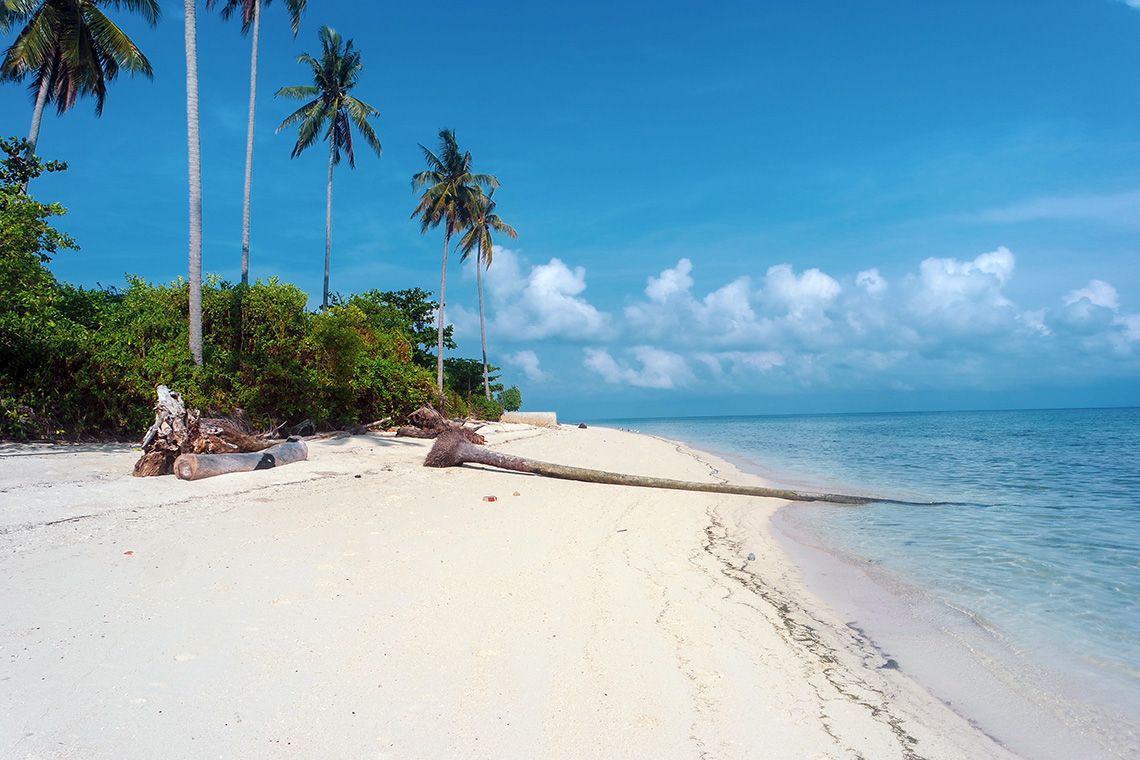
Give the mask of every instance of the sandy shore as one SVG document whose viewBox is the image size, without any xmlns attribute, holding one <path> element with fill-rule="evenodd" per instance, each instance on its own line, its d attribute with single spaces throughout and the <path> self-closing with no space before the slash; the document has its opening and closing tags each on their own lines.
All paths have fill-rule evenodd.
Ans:
<svg viewBox="0 0 1140 760">
<path fill-rule="evenodd" d="M 0 750 L 4 758 L 794 758 L 1013 758 L 1008 752 L 905 677 L 822 602 L 813 597 L 769 529 L 778 500 L 572 483 L 475 467 L 433 470 L 419 466 L 430 444 L 381 434 L 312 443 L 307 462 L 191 483 L 129 475 L 137 454 L 124 447 L 15 446 L 0 447 Z M 686 479 L 761 483 L 724 462 L 660 439 L 612 430 L 499 425 L 486 429 L 489 445 L 511 453 L 569 464 Z"/>
</svg>

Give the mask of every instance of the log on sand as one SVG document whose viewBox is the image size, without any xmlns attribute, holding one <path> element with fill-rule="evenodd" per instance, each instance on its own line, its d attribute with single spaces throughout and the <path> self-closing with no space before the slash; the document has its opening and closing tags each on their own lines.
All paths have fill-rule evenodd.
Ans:
<svg viewBox="0 0 1140 760">
<path fill-rule="evenodd" d="M 140 477 L 172 474 L 175 459 L 182 454 L 210 454 L 256 452 L 271 447 L 271 443 L 242 431 L 231 420 L 216 418 L 202 418 L 197 409 L 186 409 L 180 394 L 170 390 L 164 384 L 156 387 L 158 399 L 155 408 L 155 421 L 144 437 L 142 444 L 144 453 L 136 463 L 133 475 Z"/>
<path fill-rule="evenodd" d="M 229 473 L 267 469 L 307 459 L 307 446 L 303 440 L 291 440 L 270 447 L 259 452 L 218 454 L 182 454 L 174 461 L 174 474 L 181 480 L 197 480 Z"/>
<path fill-rule="evenodd" d="M 470 463 L 487 465 L 498 468 L 556 478 L 598 483 L 705 492 L 771 497 L 796 501 L 812 501 L 860 505 L 889 500 L 839 494 L 814 493 L 721 483 L 703 483 L 624 474 L 553 464 L 497 452 L 470 443 L 461 436 L 446 432 L 440 434 L 424 462 L 425 467 L 451 467 Z"/>
</svg>

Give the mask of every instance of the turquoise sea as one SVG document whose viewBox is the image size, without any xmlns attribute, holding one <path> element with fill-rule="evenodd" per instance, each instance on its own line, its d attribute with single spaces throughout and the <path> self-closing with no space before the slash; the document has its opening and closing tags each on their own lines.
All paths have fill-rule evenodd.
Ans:
<svg viewBox="0 0 1140 760">
<path fill-rule="evenodd" d="M 1101 409 L 814 415 L 609 420 L 598 423 L 658 435 L 728 457 L 776 485 L 811 490 L 872 495 L 913 502 L 947 502 L 938 506 L 880 503 L 863 507 L 816 505 L 793 508 L 794 518 L 839 552 L 848 554 L 978 622 L 1001 645 L 1014 668 L 1049 674 L 1049 688 L 1068 689 L 1081 698 L 1098 698 L 1130 723 L 1140 726 L 1140 408 Z"/>
</svg>

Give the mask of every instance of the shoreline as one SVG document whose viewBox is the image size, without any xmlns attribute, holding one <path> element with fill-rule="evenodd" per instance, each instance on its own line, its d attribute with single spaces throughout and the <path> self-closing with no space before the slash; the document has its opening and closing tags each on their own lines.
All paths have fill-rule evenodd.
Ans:
<svg viewBox="0 0 1140 760">
<path fill-rule="evenodd" d="M 1132 757 L 1140 737 L 1140 722 L 1129 714 L 1140 715 L 1140 694 L 1135 685 L 1101 673 L 1093 684 L 1075 680 L 1075 674 L 1056 670 L 1013 649 L 1001 633 L 973 612 L 951 604 L 913 582 L 835 544 L 816 526 L 795 516 L 818 510 L 821 505 L 789 502 L 774 512 L 769 526 L 779 544 L 801 572 L 806 589 L 819 598 L 875 649 L 883 652 L 923 688 L 1006 747 L 1031 760 L 1068 760 L 1073 757 L 1101 760 Z M 716 449 L 708 444 L 683 441 L 683 445 L 729 462 L 747 474 L 774 479 L 779 486 L 815 491 L 830 487 L 863 494 L 858 484 L 838 481 L 818 482 L 771 471 L 741 455 Z"/>
<path fill-rule="evenodd" d="M 780 500 L 559 481 L 475 466 L 432 471 L 420 466 L 429 443 L 376 434 L 312 443 L 308 462 L 194 482 L 129 476 L 136 455 L 127 449 L 0 457 L 0 570 L 8 580 L 0 596 L 6 614 L 0 632 L 7 678 L 0 681 L 0 754 L 13 757 L 149 757 L 158 745 L 172 758 L 274 756 L 507 757 L 737 757 L 1012 758 L 1016 757 L 918 686 L 806 588 L 769 527 Z M 665 439 L 615 430 L 490 425 L 487 445 L 522 456 L 592 468 L 690 479 L 761 483 L 725 460 Z"/>
</svg>

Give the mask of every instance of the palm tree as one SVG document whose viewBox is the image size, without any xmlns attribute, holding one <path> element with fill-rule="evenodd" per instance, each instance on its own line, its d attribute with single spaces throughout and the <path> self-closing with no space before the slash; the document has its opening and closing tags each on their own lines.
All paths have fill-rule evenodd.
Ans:
<svg viewBox="0 0 1140 760">
<path fill-rule="evenodd" d="M 451 238 L 460 228 L 461 219 L 467 217 L 476 197 L 481 195 L 480 186 L 493 190 L 499 186 L 497 179 L 490 175 L 478 175 L 470 173 L 471 153 L 460 151 L 453 130 L 444 129 L 439 132 L 440 151 L 438 156 L 421 144 L 421 149 L 428 165 L 427 170 L 413 176 L 412 190 L 425 189 L 411 218 L 420 217 L 422 233 L 443 223 L 445 231 L 445 243 L 437 324 L 437 383 L 439 390 L 443 393 L 443 341 L 447 261 Z"/>
<path fill-rule="evenodd" d="M 247 34 L 252 28 L 252 45 L 249 114 L 247 136 L 243 215 L 242 258 L 242 284 L 249 284 L 249 260 L 252 170 L 257 80 L 257 63 L 261 9 L 262 5 L 268 5 L 272 0 L 226 0 L 220 15 L 227 19 L 240 9 L 242 21 L 242 33 Z M 306 0 L 285 0 L 286 8 L 290 12 L 294 37 L 298 34 L 300 15 L 306 5 Z M 211 9 L 219 0 L 207 0 L 207 10 Z"/>
<path fill-rule="evenodd" d="M 196 366 L 201 367 L 203 363 L 202 307 L 202 196 L 196 39 L 196 0 L 185 0 L 185 44 L 187 64 L 187 111 L 188 133 L 189 197 L 189 347 Z"/>
<path fill-rule="evenodd" d="M 26 16 L 32 6 L 31 0 L 0 0 L 0 33 L 7 33 L 14 24 Z"/>
<path fill-rule="evenodd" d="M 297 62 L 311 66 L 314 86 L 283 87 L 275 95 L 304 100 L 311 99 L 282 122 L 277 131 L 299 122 L 299 136 L 291 154 L 294 158 L 317 141 L 320 131 L 325 130 L 325 137 L 330 143 L 327 195 L 325 268 L 322 310 L 328 310 L 331 246 L 333 168 L 340 162 L 341 150 L 347 155 L 350 167 L 355 168 L 351 128 L 354 123 L 376 155 L 381 156 L 382 148 L 377 136 L 367 120 L 370 116 L 378 116 L 380 112 L 371 106 L 349 95 L 348 91 L 355 87 L 362 66 L 360 53 L 354 50 L 351 38 L 342 48 L 342 37 L 326 25 L 317 32 L 323 48 L 321 58 L 317 60 L 305 53 L 298 55 Z"/>
<path fill-rule="evenodd" d="M 490 195 L 480 195 L 476 197 L 470 216 L 466 221 L 466 231 L 459 243 L 459 248 L 464 253 L 461 260 L 465 261 L 472 250 L 478 248 L 476 264 L 483 360 L 483 375 L 485 395 L 489 401 L 491 397 L 487 357 L 484 304 L 481 274 L 483 267 L 489 268 L 492 261 L 493 249 L 492 233 L 501 233 L 517 240 L 517 233 L 513 228 L 502 221 L 494 212 L 496 205 L 492 199 L 493 190 Z"/>
<path fill-rule="evenodd" d="M 20 21 L 27 21 L 0 64 L 0 79 L 21 80 L 34 71 L 29 90 L 34 96 L 33 116 L 28 142 L 28 156 L 33 155 L 37 145 L 43 111 L 47 104 L 54 103 L 60 116 L 73 107 L 79 96 L 95 96 L 95 113 L 101 116 L 108 82 L 114 80 L 121 67 L 132 74 L 153 75 L 150 63 L 130 38 L 98 8 L 100 0 L 2 0 L 0 7 L 0 32 L 12 27 Z M 150 26 L 154 26 L 161 15 L 156 0 L 102 0 L 104 5 L 114 5 L 142 15 Z"/>
</svg>

